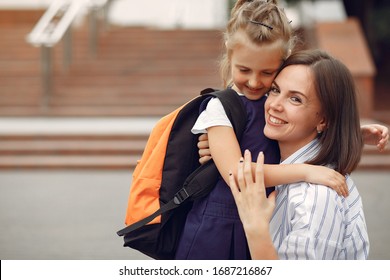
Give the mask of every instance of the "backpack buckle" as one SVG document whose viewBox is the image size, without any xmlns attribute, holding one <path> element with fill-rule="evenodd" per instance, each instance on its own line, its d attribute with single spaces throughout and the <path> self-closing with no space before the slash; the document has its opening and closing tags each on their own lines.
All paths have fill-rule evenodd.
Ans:
<svg viewBox="0 0 390 280">
<path fill-rule="evenodd" d="M 179 205 L 189 197 L 189 195 L 185 189 L 183 187 L 182 189 L 178 191 L 175 195 L 173 200 L 176 205 Z"/>
</svg>

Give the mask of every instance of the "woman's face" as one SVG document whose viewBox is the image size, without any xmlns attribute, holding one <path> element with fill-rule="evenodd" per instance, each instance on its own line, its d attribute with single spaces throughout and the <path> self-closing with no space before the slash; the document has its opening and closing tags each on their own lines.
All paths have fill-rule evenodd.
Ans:
<svg viewBox="0 0 390 280">
<path fill-rule="evenodd" d="M 278 141 L 280 147 L 282 159 L 284 159 L 314 139 L 317 135 L 318 131 L 323 131 L 325 124 L 324 118 L 322 114 L 321 105 L 313 86 L 313 77 L 310 67 L 303 65 L 291 65 L 282 70 L 275 79 L 271 87 L 265 106 L 265 113 L 266 123 L 264 132 L 267 137 Z"/>
</svg>

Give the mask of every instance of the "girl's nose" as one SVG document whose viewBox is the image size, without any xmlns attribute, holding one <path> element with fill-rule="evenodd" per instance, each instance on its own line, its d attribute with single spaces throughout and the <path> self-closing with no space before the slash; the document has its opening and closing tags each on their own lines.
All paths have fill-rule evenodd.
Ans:
<svg viewBox="0 0 390 280">
<path fill-rule="evenodd" d="M 263 84 L 262 83 L 261 79 L 258 78 L 258 77 L 255 77 L 251 78 L 248 82 L 249 87 L 253 89 L 257 89 L 262 87 Z"/>
</svg>

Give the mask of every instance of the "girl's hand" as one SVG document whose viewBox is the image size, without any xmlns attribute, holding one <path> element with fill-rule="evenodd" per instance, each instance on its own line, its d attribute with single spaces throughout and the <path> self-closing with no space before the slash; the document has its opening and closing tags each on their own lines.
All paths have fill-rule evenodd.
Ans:
<svg viewBox="0 0 390 280">
<path fill-rule="evenodd" d="M 197 145 L 199 149 L 199 156 L 200 156 L 199 161 L 202 165 L 211 159 L 211 155 L 209 147 L 208 136 L 208 134 L 202 134 L 198 139 L 198 143 Z"/>
<path fill-rule="evenodd" d="M 315 165 L 304 164 L 302 165 L 305 170 L 306 177 L 305 181 L 307 182 L 324 185 L 329 187 L 336 191 L 340 195 L 346 197 L 349 195 L 348 186 L 347 187 L 345 176 L 334 170 L 328 167 Z"/>
<path fill-rule="evenodd" d="M 362 133 L 364 142 L 364 144 L 371 145 L 376 145 L 379 151 L 384 151 L 388 143 L 389 139 L 389 129 L 385 126 L 377 124 L 370 124 L 368 125 L 362 125 L 361 128 Z"/>
<path fill-rule="evenodd" d="M 268 232 L 268 225 L 273 213 L 275 206 L 275 200 L 276 194 L 275 190 L 267 199 L 265 190 L 263 166 L 264 164 L 264 156 L 262 152 L 259 154 L 256 166 L 255 174 L 252 173 L 252 169 L 251 167 L 252 161 L 250 152 L 246 150 L 244 155 L 245 159 L 240 160 L 237 171 L 237 183 L 235 177 L 231 171 L 229 175 L 229 184 L 238 209 L 239 215 L 246 231 L 252 231 L 256 232 L 259 230 L 263 230 Z"/>
</svg>

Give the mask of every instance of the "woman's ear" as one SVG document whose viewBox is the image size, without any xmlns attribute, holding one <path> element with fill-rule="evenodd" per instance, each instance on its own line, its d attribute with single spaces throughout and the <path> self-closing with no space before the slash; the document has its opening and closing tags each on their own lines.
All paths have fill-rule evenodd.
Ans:
<svg viewBox="0 0 390 280">
<path fill-rule="evenodd" d="M 327 127 L 327 122 L 325 118 L 323 117 L 319 123 L 318 122 L 317 129 L 317 133 L 322 133 Z"/>
</svg>

